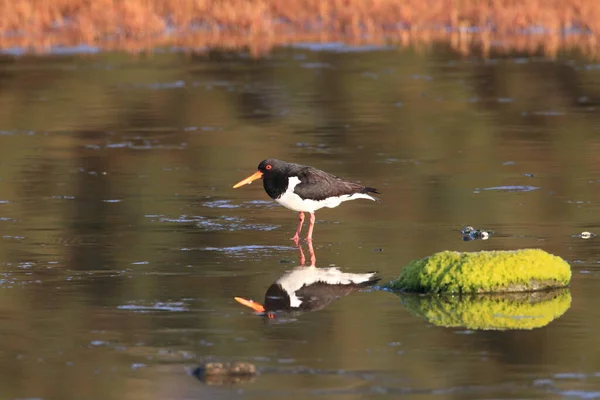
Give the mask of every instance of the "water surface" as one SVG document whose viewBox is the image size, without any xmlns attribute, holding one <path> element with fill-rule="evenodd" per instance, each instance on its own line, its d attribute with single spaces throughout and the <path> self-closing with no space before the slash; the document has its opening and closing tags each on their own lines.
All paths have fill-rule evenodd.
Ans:
<svg viewBox="0 0 600 400">
<path fill-rule="evenodd" d="M 113 53 L 10 57 L 0 58 L 0 194 L 0 290 L 1 374 L 4 398 L 80 399 L 293 398 L 394 398 L 401 394 L 430 398 L 484 398 L 600 397 L 600 374 L 598 290 L 600 279 L 598 238 L 581 239 L 582 231 L 599 232 L 600 69 L 596 63 L 567 52 L 552 60 L 520 54 L 490 59 L 465 58 L 438 44 L 425 52 L 384 48 L 355 49 L 302 46 L 276 49 L 270 56 L 255 60 L 243 54 L 213 52 L 206 57 L 167 51 L 144 57 Z M 299 254 L 292 241 L 297 216 L 270 201 L 259 183 L 234 190 L 231 185 L 253 172 L 262 159 L 270 157 L 307 164 L 380 189 L 382 202 L 357 201 L 318 212 L 314 243 L 318 266 L 334 265 L 350 272 L 379 271 L 385 283 L 410 261 L 443 250 L 468 251 L 538 247 L 565 258 L 574 268 L 567 312 L 545 325 L 531 330 L 487 331 L 437 325 L 410 312 L 396 294 L 375 289 L 352 294 L 319 311 L 267 322 L 233 300 L 234 295 L 261 300 L 268 285 L 299 262 Z M 254 362 L 262 372 L 250 382 L 223 386 L 205 384 L 189 374 L 193 368 L 205 360 Z M 494 231 L 490 240 L 462 241 L 460 230 L 465 224 Z"/>
</svg>

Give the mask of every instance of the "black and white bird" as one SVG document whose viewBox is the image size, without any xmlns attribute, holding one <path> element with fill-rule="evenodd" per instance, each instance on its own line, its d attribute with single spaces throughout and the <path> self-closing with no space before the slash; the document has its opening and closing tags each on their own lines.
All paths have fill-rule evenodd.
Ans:
<svg viewBox="0 0 600 400">
<path fill-rule="evenodd" d="M 379 200 L 369 194 L 380 194 L 375 188 L 367 187 L 357 183 L 347 181 L 321 170 L 308 166 L 293 163 L 289 163 L 275 159 L 265 159 L 258 166 L 258 171 L 234 185 L 234 189 L 262 178 L 265 191 L 274 200 L 288 209 L 299 212 L 299 221 L 296 233 L 292 239 L 297 242 L 299 237 L 304 220 L 304 212 L 310 213 L 310 224 L 306 239 L 311 242 L 315 219 L 314 212 L 324 207 L 333 208 L 346 201 L 360 199 Z"/>
<path fill-rule="evenodd" d="M 275 311 L 293 312 L 301 312 L 321 310 L 339 299 L 359 290 L 373 285 L 380 280 L 376 272 L 360 273 L 345 273 L 334 267 L 326 268 L 318 268 L 314 266 L 298 266 L 277 279 L 266 291 L 263 305 L 257 302 L 239 297 L 235 297 L 236 301 L 258 312 L 265 314 L 272 319 Z"/>
</svg>

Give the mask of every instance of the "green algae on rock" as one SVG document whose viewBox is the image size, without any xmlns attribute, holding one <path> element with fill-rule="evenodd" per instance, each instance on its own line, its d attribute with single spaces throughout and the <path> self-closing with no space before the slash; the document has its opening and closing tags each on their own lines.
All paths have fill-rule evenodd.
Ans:
<svg viewBox="0 0 600 400">
<path fill-rule="evenodd" d="M 386 285 L 388 289 L 422 293 L 479 293 L 516 292 L 542 290 L 567 286 L 571 278 L 571 270 L 569 264 L 561 258 L 548 253 L 540 249 L 523 249 L 511 251 L 491 251 L 467 252 L 443 251 L 426 258 L 412 261 L 402 269 L 399 277 Z"/>
<path fill-rule="evenodd" d="M 420 295 L 405 293 L 399 293 L 402 304 L 413 314 L 423 318 L 434 325 L 446 327 L 460 327 L 473 330 L 528 330 L 543 327 L 562 315 L 568 310 L 571 304 L 571 295 L 567 288 L 545 291 L 514 293 L 451 295 Z"/>
</svg>

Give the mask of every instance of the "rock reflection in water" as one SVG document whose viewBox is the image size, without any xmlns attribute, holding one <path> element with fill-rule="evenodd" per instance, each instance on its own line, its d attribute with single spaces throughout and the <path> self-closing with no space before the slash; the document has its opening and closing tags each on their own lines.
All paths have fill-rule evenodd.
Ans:
<svg viewBox="0 0 600 400">
<path fill-rule="evenodd" d="M 529 330 L 545 326 L 562 315 L 571 307 L 571 295 L 569 289 L 562 288 L 553 290 L 530 292 L 494 294 L 478 294 L 454 296 L 450 295 L 427 295 L 399 294 L 403 305 L 414 315 L 425 318 L 429 322 L 437 326 L 450 327 L 461 327 L 473 330 Z"/>
</svg>

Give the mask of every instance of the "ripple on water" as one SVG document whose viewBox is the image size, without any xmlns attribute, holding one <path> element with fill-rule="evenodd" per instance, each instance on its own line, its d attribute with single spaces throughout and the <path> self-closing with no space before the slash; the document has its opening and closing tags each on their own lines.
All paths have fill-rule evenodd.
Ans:
<svg viewBox="0 0 600 400">
<path fill-rule="evenodd" d="M 600 392 L 598 391 L 594 391 L 574 390 L 567 390 L 563 391 L 559 391 L 556 393 L 562 396 L 571 398 L 592 399 L 596 399 L 600 398 Z"/>
<path fill-rule="evenodd" d="M 250 254 L 261 254 L 268 253 L 274 251 L 288 251 L 294 248 L 290 246 L 264 245 L 239 245 L 241 246 L 219 247 L 207 247 L 195 249 L 189 248 L 181 249 L 183 250 L 192 251 L 190 250 L 211 251 L 220 252 L 228 255 L 237 257 L 242 256 L 246 256 Z"/>
<path fill-rule="evenodd" d="M 307 62 L 299 64 L 302 68 L 313 69 L 333 68 L 332 64 L 321 62 Z"/>
<path fill-rule="evenodd" d="M 509 185 L 505 186 L 500 186 L 484 188 L 476 188 L 473 193 L 479 193 L 482 191 L 490 191 L 494 190 L 496 191 L 519 192 L 527 192 L 541 189 L 538 187 L 526 185 Z"/>
<path fill-rule="evenodd" d="M 256 224 L 246 223 L 243 218 L 226 216 L 213 217 L 193 216 L 182 215 L 182 216 L 175 218 L 171 218 L 159 215 L 148 215 L 147 217 L 153 219 L 153 222 L 187 224 L 193 223 L 198 227 L 210 232 L 225 231 L 244 231 L 248 230 L 259 231 L 271 231 L 277 229 L 280 225 Z"/>
<path fill-rule="evenodd" d="M 273 201 L 259 200 L 251 200 L 253 201 L 249 201 L 242 203 L 244 207 L 251 208 L 273 208 L 279 205 Z"/>
<path fill-rule="evenodd" d="M 597 386 L 597 380 L 600 376 L 600 372 L 589 373 L 571 372 L 554 373 L 550 378 L 540 378 L 533 381 L 533 386 L 543 388 L 548 392 L 564 397 L 587 399 L 593 399 L 600 398 L 600 392 L 596 390 Z M 577 388 L 573 387 L 571 385 L 576 382 L 579 387 Z M 585 385 L 590 386 L 590 390 L 586 390 Z M 572 387 L 563 388 L 563 386 L 568 385 Z"/>
<path fill-rule="evenodd" d="M 128 304 L 122 305 L 117 306 L 117 309 L 138 312 L 168 311 L 173 312 L 183 312 L 188 311 L 188 309 L 184 302 L 179 301 L 175 302 L 157 302 L 150 304 L 144 302 L 138 301 L 133 302 L 129 302 Z"/>
<path fill-rule="evenodd" d="M 166 82 L 156 82 L 144 84 L 144 83 L 129 85 L 127 86 L 133 86 L 134 88 L 149 89 L 154 90 L 171 89 L 175 89 L 182 88 L 186 87 L 186 82 L 182 80 L 176 80 L 178 81 Z"/>
<path fill-rule="evenodd" d="M 212 201 L 205 202 L 202 204 L 204 207 L 215 208 L 238 208 L 242 206 L 237 205 L 233 204 L 230 200 L 214 200 Z"/>
<path fill-rule="evenodd" d="M 242 208 L 274 208 L 277 204 L 272 201 L 261 200 L 257 200 L 247 201 L 240 204 L 235 204 L 230 200 L 221 199 L 219 200 L 213 200 L 207 201 L 202 204 L 204 207 L 213 208 L 229 209 Z"/>
<path fill-rule="evenodd" d="M 245 230 L 260 231 L 271 231 L 277 229 L 279 225 L 255 224 L 243 224 L 241 218 L 227 217 L 220 217 L 218 221 L 204 219 L 197 222 L 197 226 L 205 229 L 209 231 L 241 231 Z"/>
<path fill-rule="evenodd" d="M 169 145 L 163 144 L 156 140 L 152 141 L 148 140 L 145 140 L 139 143 L 130 141 L 110 143 L 105 144 L 103 148 L 110 149 L 120 149 L 143 150 L 182 150 L 186 148 L 188 143 L 182 142 L 178 144 L 171 144 Z M 89 145 L 85 148 L 96 149 L 100 149 L 103 147 L 96 145 Z"/>
<path fill-rule="evenodd" d="M 293 247 L 289 246 L 265 245 L 239 245 L 241 246 L 219 247 L 208 247 L 202 248 L 202 250 L 213 251 L 220 251 L 228 253 L 247 252 L 259 252 L 273 250 L 286 250 L 293 249 Z"/>
</svg>

